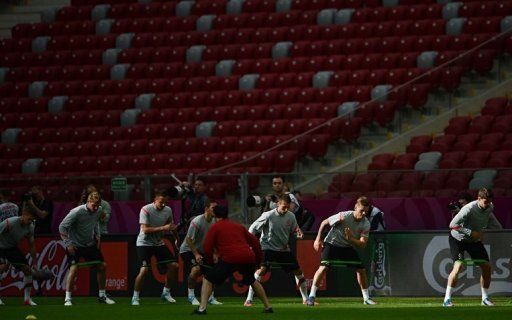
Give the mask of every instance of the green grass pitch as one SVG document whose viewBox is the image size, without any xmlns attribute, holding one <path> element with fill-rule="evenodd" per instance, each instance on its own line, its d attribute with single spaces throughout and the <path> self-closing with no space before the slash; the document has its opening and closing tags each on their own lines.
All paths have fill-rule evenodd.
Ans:
<svg viewBox="0 0 512 320">
<path fill-rule="evenodd" d="M 63 298 L 34 297 L 39 306 L 33 307 L 23 306 L 21 297 L 14 298 L 2 298 L 6 305 L 0 307 L 0 320 L 23 320 L 28 315 L 34 315 L 39 320 L 100 320 L 104 319 L 113 320 L 121 320 L 132 319 L 136 320 L 179 319 L 187 319 L 200 318 L 226 320 L 237 319 L 249 320 L 258 319 L 278 320 L 287 319 L 299 320 L 340 319 L 361 320 L 380 319 L 425 319 L 432 320 L 447 319 L 451 320 L 486 319 L 512 319 L 512 297 L 494 297 L 495 307 L 487 307 L 481 306 L 479 297 L 466 298 L 457 297 L 453 299 L 456 306 L 452 308 L 441 308 L 442 298 L 377 298 L 378 306 L 367 306 L 362 304 L 361 298 L 333 298 L 321 297 L 317 299 L 320 305 L 313 307 L 307 307 L 301 304 L 299 297 L 295 298 L 269 297 L 275 313 L 271 314 L 262 314 L 263 306 L 258 300 L 253 307 L 248 308 L 243 306 L 243 298 L 227 297 L 219 297 L 224 305 L 208 307 L 206 316 L 191 315 L 194 308 L 183 298 L 178 297 L 178 304 L 167 304 L 156 298 L 141 298 L 141 305 L 137 307 L 131 306 L 129 298 L 115 298 L 117 303 L 113 305 L 100 305 L 95 298 L 74 298 L 75 305 L 71 307 L 63 307 Z"/>
</svg>

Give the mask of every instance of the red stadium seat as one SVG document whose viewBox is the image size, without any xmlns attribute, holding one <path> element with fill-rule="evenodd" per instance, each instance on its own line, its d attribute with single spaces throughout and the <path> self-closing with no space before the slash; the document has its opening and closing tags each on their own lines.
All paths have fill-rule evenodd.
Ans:
<svg viewBox="0 0 512 320">
<path fill-rule="evenodd" d="M 445 134 L 447 135 L 442 135 L 435 138 L 429 150 L 432 151 L 438 151 L 442 153 L 452 151 L 453 146 L 458 136 L 450 134 Z"/>
<path fill-rule="evenodd" d="M 372 157 L 372 162 L 368 165 L 368 170 L 385 170 L 390 168 L 392 164 L 395 159 L 395 154 L 386 153 L 384 154 L 379 154 Z"/>
<path fill-rule="evenodd" d="M 428 135 L 423 135 L 425 136 L 416 136 L 411 139 L 409 144 L 406 149 L 407 154 L 408 153 L 420 153 L 427 152 L 430 148 L 430 146 L 432 142 L 432 136 Z"/>
<path fill-rule="evenodd" d="M 393 163 L 391 167 L 391 169 L 400 170 L 407 170 L 414 169 L 414 166 L 419 156 L 415 153 L 405 153 L 407 154 L 398 155 Z"/>
<path fill-rule="evenodd" d="M 465 168 L 481 168 L 485 167 L 486 164 L 489 157 L 490 152 L 488 151 L 471 151 L 473 152 L 468 152 L 466 156 L 466 160 L 462 163 L 462 167 Z"/>
<path fill-rule="evenodd" d="M 450 118 L 449 126 L 444 129 L 446 130 L 444 130 L 446 134 L 456 134 L 454 135 L 462 134 L 466 133 L 468 128 L 471 121 L 471 118 L 466 116 L 459 116 L 451 119 Z"/>
<path fill-rule="evenodd" d="M 462 151 L 451 151 L 453 152 L 448 152 L 444 153 L 442 158 L 439 163 L 439 167 L 440 169 L 444 169 L 459 168 L 466 156 L 466 153 Z"/>
</svg>

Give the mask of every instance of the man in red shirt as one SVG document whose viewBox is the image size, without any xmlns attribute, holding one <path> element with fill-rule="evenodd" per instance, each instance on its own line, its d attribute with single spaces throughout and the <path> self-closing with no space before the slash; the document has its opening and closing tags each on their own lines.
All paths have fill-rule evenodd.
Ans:
<svg viewBox="0 0 512 320">
<path fill-rule="evenodd" d="M 203 245 L 204 249 L 204 259 L 206 264 L 201 266 L 204 276 L 201 294 L 201 300 L 199 308 L 194 310 L 194 314 L 205 315 L 207 303 L 213 289 L 213 285 L 220 285 L 230 276 L 237 270 L 243 277 L 242 283 L 251 286 L 264 305 L 264 313 L 273 313 L 273 309 L 270 305 L 264 289 L 258 281 L 255 282 L 254 273 L 262 258 L 262 250 L 258 239 L 247 231 L 244 226 L 237 223 L 231 222 L 228 218 L 228 209 L 224 206 L 215 206 L 214 213 L 217 222 L 210 228 L 207 234 Z"/>
</svg>

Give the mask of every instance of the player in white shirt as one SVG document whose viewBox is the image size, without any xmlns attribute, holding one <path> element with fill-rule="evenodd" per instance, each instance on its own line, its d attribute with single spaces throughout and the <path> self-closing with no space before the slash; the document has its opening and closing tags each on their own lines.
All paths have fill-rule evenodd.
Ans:
<svg viewBox="0 0 512 320">
<path fill-rule="evenodd" d="M 161 296 L 161 299 L 170 303 L 175 303 L 176 301 L 172 296 L 170 290 L 170 284 L 174 280 L 177 273 L 178 267 L 177 259 L 167 247 L 163 239 L 165 232 L 170 232 L 174 234 L 175 239 L 177 239 L 177 229 L 173 219 L 173 214 L 171 208 L 166 205 L 168 199 L 167 195 L 160 193 L 155 193 L 154 202 L 143 207 L 140 212 L 139 222 L 140 224 L 140 232 L 136 241 L 137 251 L 140 263 L 140 270 L 135 280 L 134 291 L 131 303 L 133 305 L 140 305 L 140 300 L 139 296 L 146 273 L 150 264 L 151 257 L 155 257 L 160 264 L 164 264 L 167 270 L 166 275 L 166 279 Z"/>
<path fill-rule="evenodd" d="M 365 248 L 367 244 L 370 230 L 370 224 L 366 216 L 368 212 L 370 204 L 366 197 L 361 197 L 357 199 L 354 211 L 350 211 L 340 212 L 324 220 L 320 225 L 317 236 L 314 243 L 314 249 L 318 251 L 322 250 L 321 259 L 321 263 L 314 276 L 313 282 L 307 304 L 309 306 L 315 306 L 316 292 L 328 269 L 337 261 L 353 262 L 347 266 L 356 269 L 357 279 L 360 286 L 363 297 L 363 303 L 367 305 L 372 305 L 377 304 L 369 296 L 366 270 L 357 252 L 353 247 Z M 321 238 L 323 231 L 327 225 L 332 226 L 324 241 Z"/>
</svg>

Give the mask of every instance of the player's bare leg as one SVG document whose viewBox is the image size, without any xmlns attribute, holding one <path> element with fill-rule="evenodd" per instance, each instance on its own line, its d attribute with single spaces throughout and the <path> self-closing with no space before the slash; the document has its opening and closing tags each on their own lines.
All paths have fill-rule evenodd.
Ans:
<svg viewBox="0 0 512 320">
<path fill-rule="evenodd" d="M 485 262 L 487 263 L 480 265 L 482 272 L 480 280 L 482 295 L 482 305 L 489 306 L 494 306 L 494 304 L 489 298 L 488 293 L 488 289 L 490 285 L 491 279 L 491 266 L 489 262 Z"/>
<path fill-rule="evenodd" d="M 200 305 L 198 309 L 196 310 L 200 313 L 205 312 L 208 301 L 209 298 L 213 290 L 213 285 L 210 281 L 205 278 L 203 278 L 201 293 Z"/>
<path fill-rule="evenodd" d="M 132 298 L 131 304 L 136 306 L 140 305 L 140 293 L 145 276 L 147 272 L 147 267 L 141 267 L 139 272 L 135 280 L 134 287 L 134 292 Z"/>
<path fill-rule="evenodd" d="M 147 268 L 145 267 L 141 267 L 139 273 L 136 278 L 135 281 L 134 287 L 134 291 L 140 292 L 144 279 L 145 276 L 147 272 Z"/>
<path fill-rule="evenodd" d="M 200 268 L 197 264 L 196 266 L 192 267 L 190 273 L 190 274 L 187 280 L 188 294 L 188 301 L 193 305 L 199 305 L 199 302 L 195 296 L 195 287 L 201 274 L 201 272 Z"/>
<path fill-rule="evenodd" d="M 269 303 L 268 298 L 263 287 L 259 281 L 254 281 L 252 285 L 251 286 L 264 305 L 265 309 L 264 310 L 265 313 L 273 313 L 273 311 Z"/>
<path fill-rule="evenodd" d="M 301 269 L 297 269 L 292 271 L 295 277 L 296 284 L 299 288 L 303 303 L 306 304 L 307 302 L 308 297 L 307 292 L 307 287 L 303 273 Z"/>
<path fill-rule="evenodd" d="M 3 279 L 3 274 L 8 270 L 9 266 L 9 264 L 5 263 L 0 263 L 0 286 Z M 4 305 L 3 301 L 0 298 L 0 305 Z"/>
<path fill-rule="evenodd" d="M 447 307 L 451 307 L 454 305 L 451 301 L 451 296 L 453 288 L 457 284 L 458 278 L 459 273 L 461 272 L 463 267 L 463 263 L 459 261 L 455 261 L 452 270 L 449 275 L 447 285 L 443 306 Z"/>
<path fill-rule="evenodd" d="M 27 265 L 22 265 L 21 270 L 24 274 L 23 280 L 24 284 L 24 304 L 30 306 L 36 306 L 37 304 L 31 299 L 30 295 L 32 288 L 33 284 L 32 283 L 32 272 L 31 268 Z"/>
<path fill-rule="evenodd" d="M 369 305 L 374 305 L 377 303 L 369 297 L 368 288 L 368 282 L 367 278 L 366 269 L 356 269 L 357 279 L 358 282 L 360 286 L 363 297 L 363 303 Z"/>
<path fill-rule="evenodd" d="M 254 290 L 251 285 L 250 287 L 249 285 L 248 294 L 246 300 L 244 303 L 244 306 L 249 307 L 251 307 L 254 299 Z M 259 282 L 263 276 L 267 273 L 267 268 L 266 266 L 262 266 L 255 272 L 254 276 L 255 280 Z"/>
<path fill-rule="evenodd" d="M 101 263 L 103 264 L 98 265 L 97 274 L 98 288 L 101 290 L 105 290 L 106 280 L 106 263 Z"/>
<path fill-rule="evenodd" d="M 97 266 L 98 270 L 97 271 L 97 277 L 99 292 L 98 299 L 100 303 L 111 304 L 115 304 L 115 302 L 106 295 L 105 287 L 106 285 L 106 278 L 107 266 L 105 262 L 102 263 Z"/>
<path fill-rule="evenodd" d="M 199 266 L 195 266 L 191 268 L 191 269 L 187 282 L 188 289 L 195 289 L 198 279 L 201 274 L 200 268 Z"/>
<path fill-rule="evenodd" d="M 488 262 L 480 266 L 482 270 L 482 272 L 480 282 L 482 287 L 485 288 L 489 288 L 491 280 L 491 267 L 489 263 Z"/>
<path fill-rule="evenodd" d="M 176 301 L 172 296 L 170 290 L 170 286 L 172 282 L 174 282 L 177 277 L 178 265 L 175 261 L 170 263 L 166 264 L 167 268 L 165 284 L 162 292 L 161 299 L 170 303 L 175 303 Z"/>
<path fill-rule="evenodd" d="M 453 287 L 457 284 L 458 278 L 458 274 L 462 271 L 463 267 L 463 265 L 461 262 L 457 261 L 455 261 L 454 265 L 451 272 L 450 273 L 448 279 L 448 286 Z"/>
<path fill-rule="evenodd" d="M 74 283 L 76 278 L 78 267 L 75 263 L 74 265 L 71 265 L 69 269 L 68 274 L 66 281 L 66 293 L 64 306 L 72 306 L 72 302 L 71 293 L 72 292 L 74 287 Z"/>
<path fill-rule="evenodd" d="M 321 264 L 315 273 L 310 293 L 307 301 L 307 305 L 309 306 L 313 306 L 317 304 L 315 300 L 316 298 L 316 292 L 318 288 L 318 286 L 323 280 L 328 269 L 328 267 Z"/>
<path fill-rule="evenodd" d="M 171 283 L 175 281 L 177 277 L 178 268 L 178 264 L 174 262 L 172 263 L 167 264 L 167 269 L 166 276 L 165 287 L 170 288 Z"/>
</svg>

